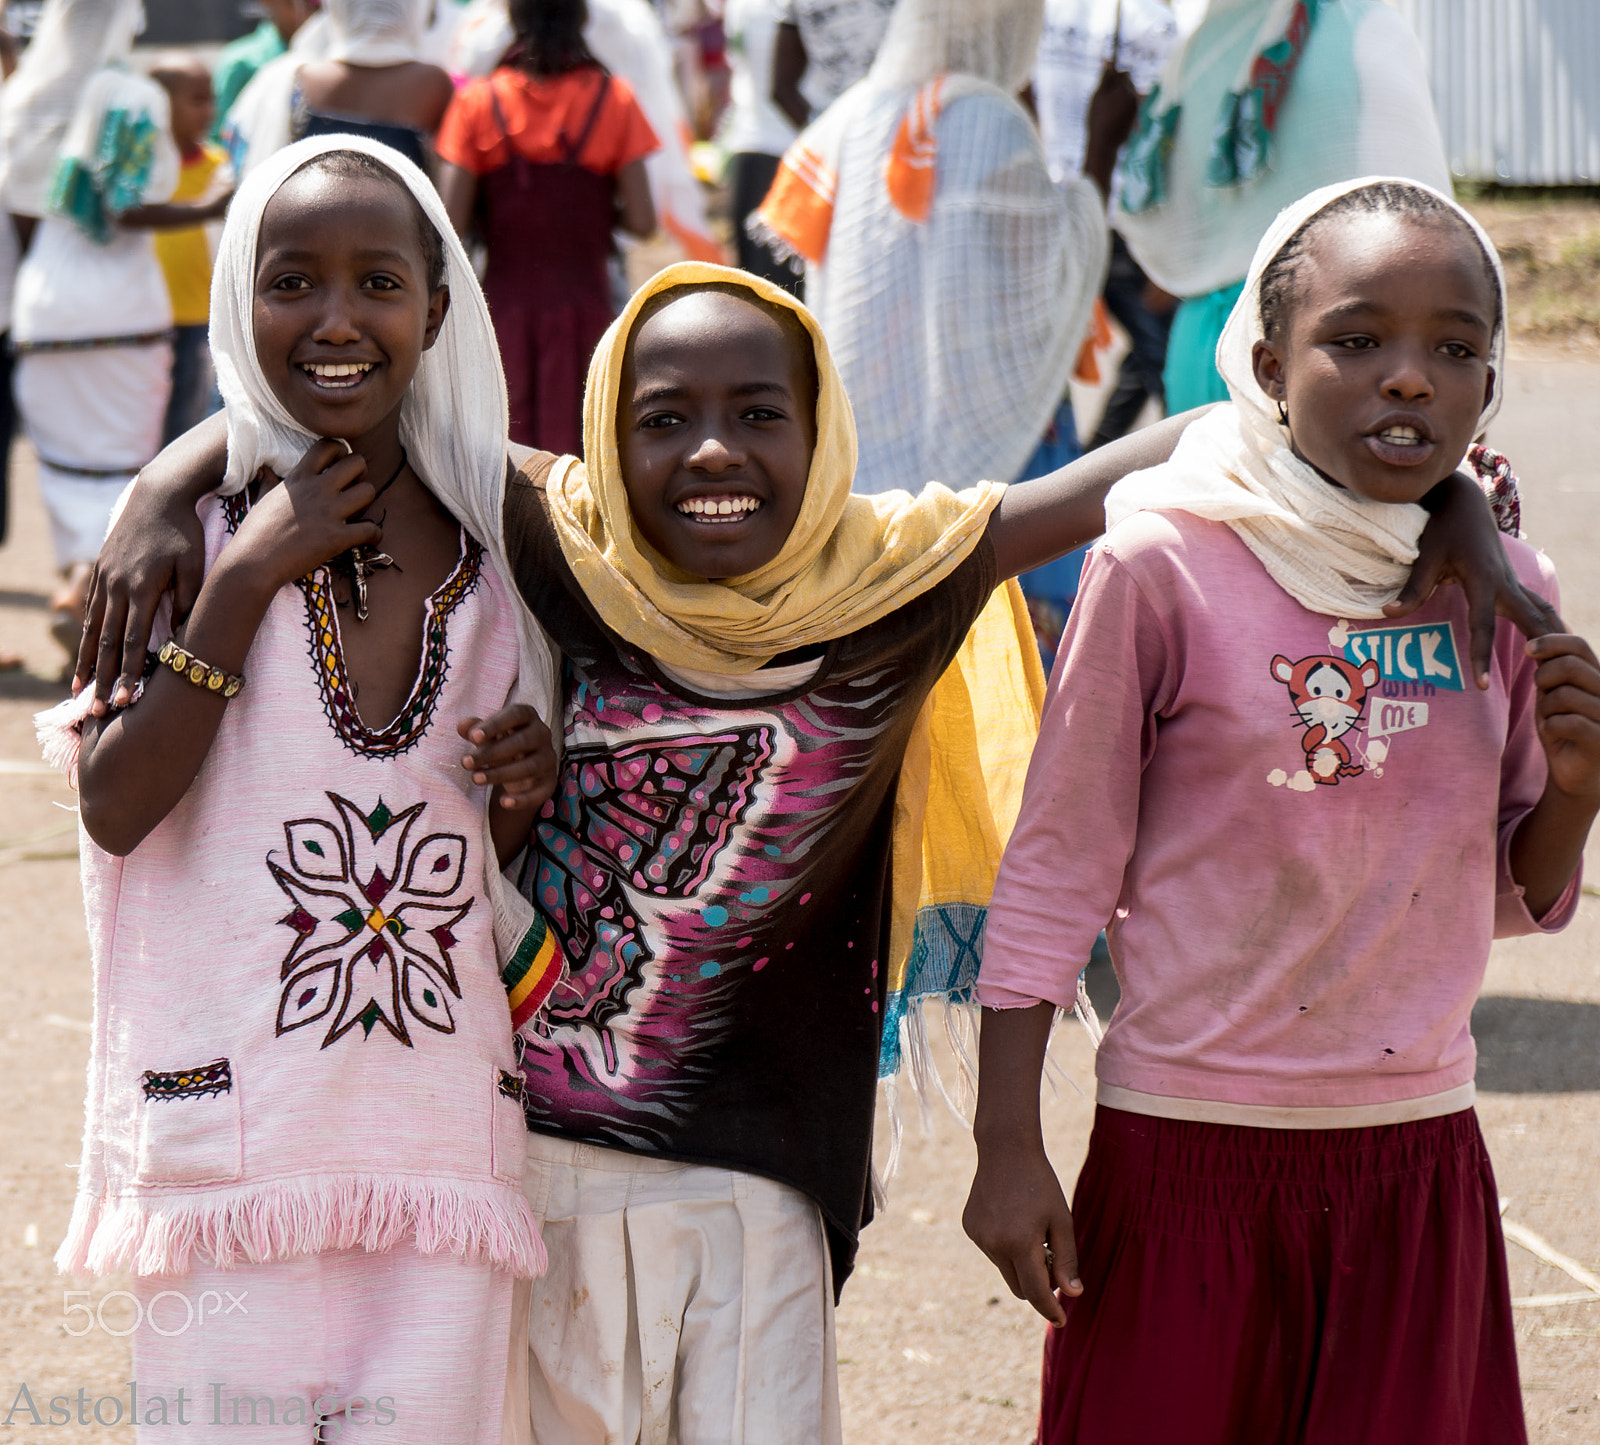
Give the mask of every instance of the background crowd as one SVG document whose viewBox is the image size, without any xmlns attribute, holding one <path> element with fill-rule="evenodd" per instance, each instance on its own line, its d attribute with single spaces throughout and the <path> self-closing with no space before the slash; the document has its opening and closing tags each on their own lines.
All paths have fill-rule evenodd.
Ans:
<svg viewBox="0 0 1600 1445">
<path fill-rule="evenodd" d="M 558 452 L 579 451 L 582 386 L 591 351 L 633 286 L 669 259 L 731 260 L 804 297 L 824 326 L 857 415 L 861 492 L 1037 476 L 1157 415 L 1221 396 L 1212 353 L 1257 241 L 1280 206 L 1317 186 L 1369 173 L 1450 185 L 1419 48 L 1399 13 L 1379 0 L 1188 0 L 945 0 L 904 13 L 885 0 L 261 0 L 257 28 L 220 50 L 139 50 L 140 0 L 47 0 L 28 34 L 8 43 L 0 113 L 0 191 L 12 224 L 0 229 L 0 301 L 8 326 L 0 367 L 0 432 L 18 422 L 36 448 L 62 586 L 52 600 L 57 638 L 74 646 L 89 572 L 117 495 L 154 452 L 220 405 L 205 346 L 212 246 L 236 181 L 293 138 L 348 131 L 391 145 L 430 172 L 483 275 L 511 393 L 512 439 Z M 1024 579 L 1047 658 L 1075 591 L 1079 557 Z M 1068 380 L 1097 378 L 1113 323 L 1127 342 L 1102 415 L 1074 417 Z"/>
</svg>

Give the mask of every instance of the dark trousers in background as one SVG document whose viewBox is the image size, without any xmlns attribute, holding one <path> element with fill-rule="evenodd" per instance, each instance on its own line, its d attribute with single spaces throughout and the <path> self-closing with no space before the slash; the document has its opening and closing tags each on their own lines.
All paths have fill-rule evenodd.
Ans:
<svg viewBox="0 0 1600 1445">
<path fill-rule="evenodd" d="M 1115 387 L 1087 449 L 1092 449 L 1128 434 L 1149 399 L 1164 407 L 1163 373 L 1173 313 L 1155 314 L 1145 304 L 1146 275 L 1132 256 L 1121 235 L 1113 231 L 1110 267 L 1103 293 L 1105 305 L 1130 337 L 1131 346 L 1120 366 Z"/>
<path fill-rule="evenodd" d="M 208 326 L 204 324 L 180 325 L 175 328 L 172 388 L 163 424 L 162 445 L 167 445 L 220 408 L 220 401 L 216 396 L 216 383 L 208 346 Z"/>
<path fill-rule="evenodd" d="M 9 462 L 10 446 L 14 432 L 16 412 L 12 386 L 13 356 L 10 347 L 9 331 L 0 335 L 0 545 L 5 542 L 8 530 L 9 506 Z"/>
<path fill-rule="evenodd" d="M 763 201 L 776 174 L 780 158 L 766 153 L 740 152 L 730 158 L 729 169 L 733 226 L 736 240 L 738 267 L 761 277 L 803 299 L 803 276 L 746 233 L 745 224 L 750 215 Z"/>
</svg>

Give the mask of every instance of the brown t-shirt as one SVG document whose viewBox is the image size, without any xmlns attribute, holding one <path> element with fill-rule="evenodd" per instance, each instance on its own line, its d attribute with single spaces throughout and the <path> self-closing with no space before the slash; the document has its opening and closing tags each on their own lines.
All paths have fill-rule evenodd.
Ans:
<svg viewBox="0 0 1600 1445">
<path fill-rule="evenodd" d="M 517 588 L 563 653 L 564 756 L 557 791 L 539 819 L 523 889 L 549 919 L 571 967 L 569 985 L 558 988 L 523 1061 L 530 1128 L 641 1153 L 750 1171 L 791 1184 L 817 1200 L 828 1226 L 837 1284 L 852 1268 L 859 1229 L 871 1215 L 869 1171 L 890 920 L 892 826 L 898 771 L 919 710 L 995 587 L 995 559 L 986 539 L 946 580 L 882 620 L 827 644 L 812 678 L 784 693 L 737 699 L 696 694 L 606 627 L 580 591 L 552 530 L 538 454 L 508 487 L 503 519 Z"/>
</svg>

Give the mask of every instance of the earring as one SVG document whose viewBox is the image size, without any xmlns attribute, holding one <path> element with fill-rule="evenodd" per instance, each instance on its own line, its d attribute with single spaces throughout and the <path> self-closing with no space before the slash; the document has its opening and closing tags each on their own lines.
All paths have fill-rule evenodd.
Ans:
<svg viewBox="0 0 1600 1445">
<path fill-rule="evenodd" d="M 1277 401 L 1278 420 L 1280 425 L 1287 429 L 1289 425 L 1286 403 L 1281 399 Z"/>
</svg>

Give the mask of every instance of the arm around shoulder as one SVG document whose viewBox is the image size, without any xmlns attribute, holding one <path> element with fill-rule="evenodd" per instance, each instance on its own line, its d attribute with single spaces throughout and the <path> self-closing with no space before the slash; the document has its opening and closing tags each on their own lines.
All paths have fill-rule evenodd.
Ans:
<svg viewBox="0 0 1600 1445">
<path fill-rule="evenodd" d="M 165 593 L 172 591 L 175 620 L 186 616 L 196 601 L 204 572 L 204 537 L 195 509 L 201 498 L 220 487 L 226 467 L 227 433 L 225 416 L 218 412 L 169 445 L 137 477 L 100 552 L 92 579 L 73 683 L 75 693 L 93 681 L 96 700 L 93 714 L 103 716 L 108 706 L 126 704 L 142 671 L 156 609 Z"/>
</svg>

